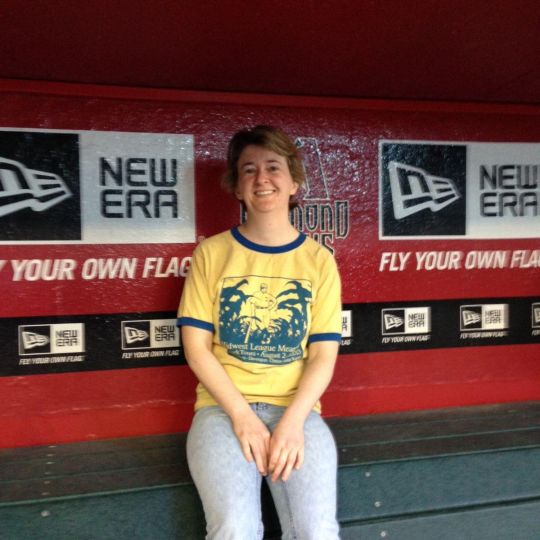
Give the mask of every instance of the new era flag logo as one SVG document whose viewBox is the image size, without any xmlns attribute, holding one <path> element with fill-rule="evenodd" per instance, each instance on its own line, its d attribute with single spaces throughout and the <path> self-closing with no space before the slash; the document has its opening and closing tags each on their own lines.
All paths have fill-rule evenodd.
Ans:
<svg viewBox="0 0 540 540">
<path fill-rule="evenodd" d="M 122 349 L 126 350 L 135 349 L 162 349 L 180 346 L 180 336 L 178 327 L 176 325 L 176 319 L 147 319 L 143 320 L 122 321 L 121 326 L 122 330 Z"/>
<path fill-rule="evenodd" d="M 382 320 L 382 335 L 399 334 L 428 334 L 431 330 L 431 311 L 430 307 L 420 307 L 390 308 L 381 310 Z"/>
<path fill-rule="evenodd" d="M 463 326 L 465 327 L 469 326 L 473 324 L 477 324 L 481 322 L 481 315 L 478 313 L 470 310 L 464 309 L 462 311 L 462 318 Z"/>
<path fill-rule="evenodd" d="M 34 332 L 22 331 L 21 333 L 23 344 L 24 349 L 27 350 L 32 349 L 36 347 L 40 347 L 49 344 L 50 340 L 48 337 Z"/>
<path fill-rule="evenodd" d="M 461 331 L 481 330 L 503 330 L 508 328 L 509 312 L 508 304 L 485 304 L 481 305 L 472 305 L 460 306 L 460 327 Z"/>
<path fill-rule="evenodd" d="M 420 168 L 392 161 L 389 166 L 390 181 L 394 214 L 396 219 L 401 219 L 425 209 L 437 212 L 457 200 L 460 195 L 454 183 L 451 179 L 431 175 L 426 171 Z"/>
<path fill-rule="evenodd" d="M 532 305 L 532 324 L 533 328 L 540 328 L 540 303 L 536 303 Z"/>
<path fill-rule="evenodd" d="M 148 332 L 141 330 L 132 327 L 124 326 L 124 330 L 125 338 L 127 344 L 132 344 L 136 342 L 141 341 L 148 340 L 149 336 Z"/>
<path fill-rule="evenodd" d="M 0 157 L 0 216 L 4 216 L 26 208 L 39 212 L 46 210 L 72 195 L 69 189 L 61 177 L 49 172 L 27 168 L 20 162 Z"/>
<path fill-rule="evenodd" d="M 380 188 L 379 192 L 381 236 L 390 238 L 415 237 L 461 236 L 466 235 L 467 183 L 467 145 L 412 142 L 402 141 L 380 141 Z"/>
<path fill-rule="evenodd" d="M 23 325 L 19 326 L 19 355 L 24 356 L 28 355 L 71 354 L 75 353 L 77 354 L 85 352 L 85 338 L 84 323 L 67 323 L 28 325 Z"/>
<path fill-rule="evenodd" d="M 384 328 L 385 330 L 389 330 L 403 326 L 404 323 L 404 319 L 387 313 L 388 314 L 384 314 Z"/>
</svg>

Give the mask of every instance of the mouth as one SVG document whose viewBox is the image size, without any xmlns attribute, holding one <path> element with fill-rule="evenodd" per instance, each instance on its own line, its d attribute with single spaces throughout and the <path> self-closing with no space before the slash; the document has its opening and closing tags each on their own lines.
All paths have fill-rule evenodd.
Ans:
<svg viewBox="0 0 540 540">
<path fill-rule="evenodd" d="M 274 191 L 276 190 L 257 190 L 259 191 L 255 191 L 255 196 L 260 197 L 266 197 L 271 195 L 276 192 Z"/>
</svg>

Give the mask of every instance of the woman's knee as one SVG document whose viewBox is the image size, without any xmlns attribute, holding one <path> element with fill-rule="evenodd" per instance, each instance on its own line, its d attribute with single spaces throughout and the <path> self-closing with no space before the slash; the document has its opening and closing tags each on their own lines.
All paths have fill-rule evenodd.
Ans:
<svg viewBox="0 0 540 540">
<path fill-rule="evenodd" d="M 228 509 L 217 512 L 213 515 L 206 515 L 207 527 L 207 540 L 258 540 L 263 538 L 263 526 L 260 514 L 251 513 L 246 509 L 238 507 L 233 511 Z"/>
</svg>

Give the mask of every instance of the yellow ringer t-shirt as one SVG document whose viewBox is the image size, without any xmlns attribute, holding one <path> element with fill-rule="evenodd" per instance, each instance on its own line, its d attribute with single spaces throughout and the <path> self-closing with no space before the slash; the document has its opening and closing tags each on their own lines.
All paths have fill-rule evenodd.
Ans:
<svg viewBox="0 0 540 540">
<path fill-rule="evenodd" d="M 190 270 L 186 280 L 178 312 L 178 325 L 191 325 L 213 333 L 213 351 L 236 386 L 249 403 L 264 402 L 281 406 L 288 406 L 296 392 L 303 370 L 309 344 L 316 341 L 341 341 L 341 292 L 339 274 L 332 253 L 302 233 L 296 240 L 283 246 L 266 246 L 252 243 L 235 228 L 204 240 L 194 251 Z M 217 404 L 200 383 L 197 388 L 196 409 Z"/>
</svg>

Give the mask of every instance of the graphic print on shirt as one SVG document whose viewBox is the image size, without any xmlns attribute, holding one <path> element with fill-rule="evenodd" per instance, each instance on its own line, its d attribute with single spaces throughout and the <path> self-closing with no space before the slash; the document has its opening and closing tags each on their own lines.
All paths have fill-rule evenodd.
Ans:
<svg viewBox="0 0 540 540">
<path fill-rule="evenodd" d="M 312 299 L 312 288 L 310 280 L 277 277 L 251 276 L 224 278 L 220 295 L 219 314 L 219 325 L 220 339 L 230 355 L 245 362 L 268 364 L 286 364 L 303 357 L 301 344 L 306 334 L 308 326 L 308 307 Z"/>
</svg>

